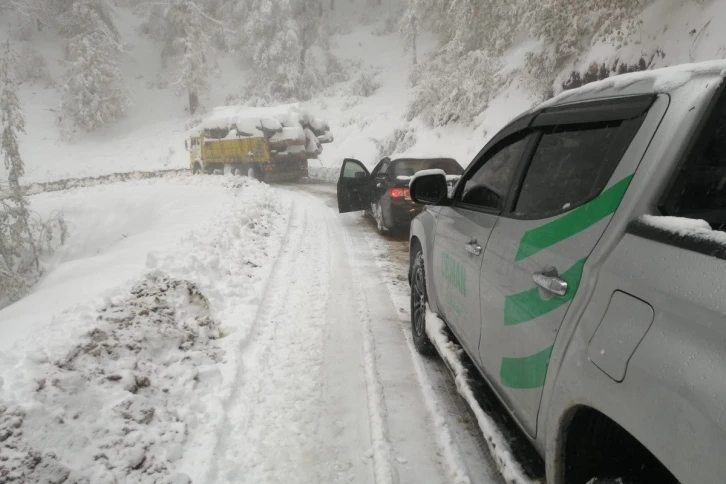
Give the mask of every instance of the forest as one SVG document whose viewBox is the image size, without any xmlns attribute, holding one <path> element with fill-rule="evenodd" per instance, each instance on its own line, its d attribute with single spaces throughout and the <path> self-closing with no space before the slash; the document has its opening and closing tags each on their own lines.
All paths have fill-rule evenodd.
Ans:
<svg viewBox="0 0 726 484">
<path fill-rule="evenodd" d="M 511 79 L 501 74 L 504 52 L 523 38 L 536 43 L 537 47 L 526 54 L 525 80 L 532 92 L 544 100 L 557 90 L 553 80 L 568 62 L 587 51 L 594 42 L 605 40 L 617 47 L 643 21 L 638 17 L 648 2 L 627 0 L 553 0 L 538 2 L 523 0 L 340 0 L 336 2 L 367 2 L 377 7 L 384 1 L 390 4 L 379 34 L 399 33 L 410 56 L 410 84 L 417 89 L 406 114 L 409 119 L 419 117 L 434 127 L 456 122 L 468 123 L 486 107 L 490 98 Z M 182 94 L 190 114 L 194 114 L 217 68 L 211 60 L 213 51 L 230 54 L 252 68 L 253 74 L 235 100 L 250 104 L 307 100 L 323 92 L 329 85 L 354 77 L 356 66 L 341 61 L 330 50 L 332 35 L 351 29 L 351 21 L 335 17 L 336 0 L 167 0 L 149 2 L 144 0 L 116 0 L 112 6 L 128 8 L 147 19 L 138 32 L 164 45 L 159 62 L 174 72 L 170 86 Z M 119 79 L 119 63 L 125 48 L 106 0 L 2 0 L 0 13 L 13 23 L 12 36 L 21 40 L 31 39 L 36 32 L 51 28 L 65 45 L 66 64 L 64 78 L 57 81 L 63 91 L 60 117 L 65 134 L 70 137 L 75 131 L 91 131 L 123 116 L 132 100 L 126 86 Z M 28 79 L 44 77 L 44 59 L 31 51 L 21 52 L 21 76 Z M 423 59 L 417 45 L 422 33 L 435 36 L 437 48 Z M 362 73 L 356 81 L 362 93 L 368 91 L 376 80 Z"/>
</svg>

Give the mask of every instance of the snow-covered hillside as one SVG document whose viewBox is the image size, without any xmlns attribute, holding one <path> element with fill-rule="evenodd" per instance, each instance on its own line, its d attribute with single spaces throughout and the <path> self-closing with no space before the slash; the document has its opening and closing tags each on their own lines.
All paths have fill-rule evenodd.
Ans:
<svg viewBox="0 0 726 484">
<path fill-rule="evenodd" d="M 343 157 L 355 157 L 372 166 L 381 156 L 408 150 L 453 156 L 466 166 L 493 133 L 511 118 L 542 100 L 525 81 L 522 72 L 527 54 L 543 47 L 521 34 L 516 44 L 503 53 L 499 75 L 506 81 L 473 122 L 465 125 L 455 123 L 433 128 L 420 119 L 406 120 L 407 107 L 415 92 L 409 81 L 412 61 L 397 31 L 386 27 L 386 21 L 399 5 L 392 1 L 379 7 L 342 1 L 330 18 L 334 25 L 330 50 L 348 66 L 350 80 L 332 85 L 306 104 L 330 122 L 337 142 L 326 146 L 320 160 L 311 162 L 312 172 L 318 175 L 333 177 Z M 126 7 L 114 7 L 114 19 L 125 47 L 121 70 L 133 102 L 125 118 L 91 133 L 81 134 L 71 142 L 61 139 L 57 120 L 64 56 L 63 45 L 49 28 L 35 34 L 27 41 L 15 41 L 19 49 L 27 47 L 42 55 L 55 85 L 50 87 L 43 81 L 23 84 L 21 98 L 27 120 L 28 134 L 21 139 L 21 152 L 26 163 L 25 183 L 123 171 L 186 167 L 188 158 L 183 144 L 190 122 L 184 100 L 170 85 L 171 69 L 161 66 L 161 45 L 138 32 L 144 20 Z M 719 27 L 726 19 L 726 4 L 717 0 L 653 0 L 642 12 L 636 32 L 616 45 L 601 40 L 561 69 L 552 91 L 557 92 L 575 71 L 585 74 L 592 65 L 636 65 L 643 59 L 650 68 L 687 62 L 723 58 L 726 54 L 726 34 Z M 215 67 L 208 94 L 201 98 L 202 112 L 223 104 L 229 96 L 236 96 L 250 72 L 236 55 L 217 51 L 213 60 Z M 418 57 L 423 60 L 437 46 L 434 34 L 422 32 L 418 41 Z M 368 77 L 381 86 L 366 97 L 359 92 L 361 77 Z M 4 22 L 0 27 L 0 37 L 9 36 L 8 26 Z"/>
</svg>

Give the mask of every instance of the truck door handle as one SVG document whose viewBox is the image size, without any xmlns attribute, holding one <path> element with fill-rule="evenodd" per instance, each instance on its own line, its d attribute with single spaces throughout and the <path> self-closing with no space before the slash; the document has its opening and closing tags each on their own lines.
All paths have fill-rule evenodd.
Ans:
<svg viewBox="0 0 726 484">
<path fill-rule="evenodd" d="M 534 283 L 541 288 L 550 293 L 557 296 L 562 297 L 566 295 L 568 288 L 568 283 L 559 277 L 548 275 L 544 273 L 533 273 L 533 279 Z"/>
<path fill-rule="evenodd" d="M 465 250 L 469 253 L 473 255 L 477 256 L 481 255 L 482 251 L 482 247 L 475 241 L 473 241 L 465 245 Z"/>
</svg>

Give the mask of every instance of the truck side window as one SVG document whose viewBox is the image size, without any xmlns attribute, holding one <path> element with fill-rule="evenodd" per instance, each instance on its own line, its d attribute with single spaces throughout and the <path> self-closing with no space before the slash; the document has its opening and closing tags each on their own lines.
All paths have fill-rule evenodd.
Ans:
<svg viewBox="0 0 726 484">
<path fill-rule="evenodd" d="M 487 154 L 488 159 L 472 174 L 466 179 L 461 199 L 461 203 L 490 209 L 501 210 L 507 197 L 513 178 L 526 147 L 530 136 L 519 136 L 500 148 L 491 155 Z"/>
<path fill-rule="evenodd" d="M 694 148 L 674 178 L 675 182 L 667 194 L 666 202 L 660 209 L 667 215 L 706 220 L 715 230 L 726 230 L 726 96 L 722 95 L 717 104 L 703 131 L 699 137 Z"/>
<path fill-rule="evenodd" d="M 546 128 L 536 150 L 523 182 L 516 205 L 515 214 L 529 218 L 544 218 L 568 211 L 596 197 L 604 188 L 636 133 L 631 130 L 621 131 L 622 121 L 578 125 L 557 126 Z"/>
</svg>

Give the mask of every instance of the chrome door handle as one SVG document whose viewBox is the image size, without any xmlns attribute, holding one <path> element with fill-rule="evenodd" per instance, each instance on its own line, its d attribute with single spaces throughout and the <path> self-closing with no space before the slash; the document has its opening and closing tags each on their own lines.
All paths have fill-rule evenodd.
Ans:
<svg viewBox="0 0 726 484">
<path fill-rule="evenodd" d="M 473 255 L 477 256 L 481 255 L 482 251 L 482 247 L 475 241 L 473 241 L 465 245 L 465 250 L 469 253 Z"/>
<path fill-rule="evenodd" d="M 548 275 L 544 273 L 535 273 L 533 276 L 533 280 L 535 284 L 551 294 L 562 297 L 566 295 L 568 288 L 568 283 L 559 277 Z"/>
</svg>

